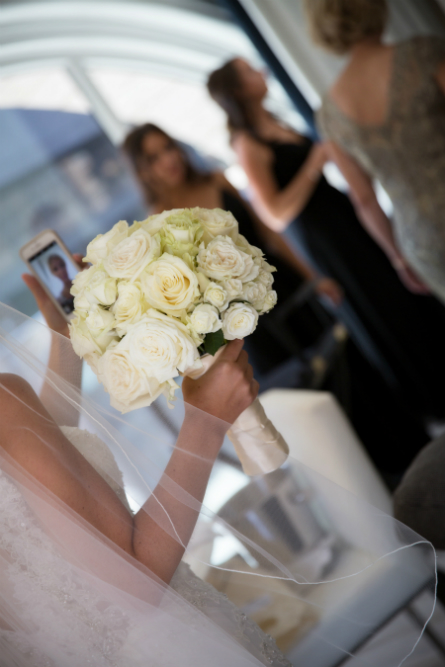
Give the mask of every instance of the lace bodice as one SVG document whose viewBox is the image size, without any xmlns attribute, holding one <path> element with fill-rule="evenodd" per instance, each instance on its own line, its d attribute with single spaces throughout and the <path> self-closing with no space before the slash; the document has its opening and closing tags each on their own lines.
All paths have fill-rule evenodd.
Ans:
<svg viewBox="0 0 445 667">
<path fill-rule="evenodd" d="M 143 629 L 132 626 L 125 610 L 105 603 L 97 591 L 92 591 L 70 563 L 62 557 L 42 528 L 18 488 L 4 473 L 0 471 L 0 567 L 5 567 L 14 598 L 22 604 L 29 622 L 39 628 L 40 649 L 20 632 L 13 632 L 0 628 L 0 642 L 13 655 L 27 656 L 30 667 L 78 667 L 86 665 L 122 667 L 139 667 L 140 663 L 132 657 L 132 637 Z M 224 629 L 263 663 L 279 667 L 290 667 L 290 664 L 277 648 L 273 640 L 211 585 L 198 578 L 185 563 L 181 563 L 171 582 L 171 588 L 185 600 L 208 617 L 223 625 Z M 130 510 L 123 488 L 122 475 L 111 452 L 98 437 L 76 428 L 61 427 L 66 436 L 118 495 L 125 506 Z M 64 650 L 48 661 L 45 648 L 51 644 L 57 626 L 58 643 Z M 155 660 L 154 654 L 150 666 L 161 666 L 164 662 Z M 0 666 L 8 667 L 13 661 L 3 663 L 0 654 Z M 48 619 L 46 626 L 40 619 Z"/>
<path fill-rule="evenodd" d="M 356 159 L 370 175 L 379 180 L 389 195 L 394 206 L 394 232 L 402 252 L 423 279 L 441 298 L 445 301 L 445 273 L 443 260 L 445 253 L 445 220 L 443 214 L 445 199 L 443 184 L 445 169 L 445 96 L 436 79 L 437 68 L 445 59 L 445 39 L 423 35 L 395 45 L 387 117 L 381 125 L 362 125 L 343 113 L 327 93 L 317 114 L 317 121 L 324 138 L 334 140 Z"/>
<path fill-rule="evenodd" d="M 323 137 L 336 142 L 354 157 L 369 174 L 380 181 L 389 195 L 394 206 L 394 229 L 398 243 L 404 254 L 423 277 L 445 298 L 445 275 L 443 258 L 445 253 L 445 220 L 443 214 L 445 199 L 443 180 L 445 172 L 445 96 L 436 79 L 437 68 L 445 59 L 445 40 L 431 36 L 420 36 L 395 45 L 387 117 L 384 123 L 376 126 L 362 125 L 343 113 L 328 94 L 324 98 L 322 106 L 317 114 L 317 121 Z"/>
</svg>

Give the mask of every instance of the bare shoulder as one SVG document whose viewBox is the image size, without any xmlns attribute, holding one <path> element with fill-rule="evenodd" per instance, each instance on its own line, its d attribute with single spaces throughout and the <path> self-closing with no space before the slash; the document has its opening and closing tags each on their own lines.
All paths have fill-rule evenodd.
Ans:
<svg viewBox="0 0 445 667">
<path fill-rule="evenodd" d="M 23 378 L 17 375 L 10 373 L 2 373 L 0 376 L 0 434 L 5 433 L 25 423 L 34 425 L 41 421 L 47 421 L 51 419 L 31 385 Z"/>
<path fill-rule="evenodd" d="M 29 397 L 31 395 L 37 398 L 36 394 L 29 383 L 22 377 L 12 373 L 0 373 L 0 409 L 5 409 L 5 401 L 8 403 L 12 402 L 17 403 L 17 400 L 25 396 Z"/>
</svg>

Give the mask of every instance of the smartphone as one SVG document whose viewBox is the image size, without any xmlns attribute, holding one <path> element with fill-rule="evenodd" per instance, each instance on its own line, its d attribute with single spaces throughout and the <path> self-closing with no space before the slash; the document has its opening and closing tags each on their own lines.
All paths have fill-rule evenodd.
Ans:
<svg viewBox="0 0 445 667">
<path fill-rule="evenodd" d="M 72 256 L 56 232 L 48 229 L 40 233 L 20 249 L 20 256 L 40 283 L 62 315 L 68 321 L 73 317 L 74 305 L 74 298 L 70 293 L 72 281 L 80 269 Z"/>
</svg>

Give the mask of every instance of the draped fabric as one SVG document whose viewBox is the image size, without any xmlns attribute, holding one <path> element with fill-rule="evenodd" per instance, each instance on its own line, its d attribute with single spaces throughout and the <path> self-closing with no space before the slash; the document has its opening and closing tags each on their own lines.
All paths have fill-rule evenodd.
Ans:
<svg viewBox="0 0 445 667">
<path fill-rule="evenodd" d="M 352 636 L 372 636 L 378 618 L 397 605 L 402 591 L 413 592 L 434 579 L 434 555 L 432 547 L 409 529 L 293 460 L 269 475 L 251 480 L 233 468 L 239 487 L 227 494 L 225 464 L 218 460 L 209 490 L 225 491 L 225 501 L 215 513 L 163 472 L 173 447 L 181 448 L 181 434 L 176 443 L 103 408 L 75 387 L 79 376 L 78 362 L 68 341 L 7 306 L 0 305 L 0 389 L 1 395 L 0 456 L 0 667 L 78 667 L 82 665 L 123 667 L 194 666 L 317 665 L 311 657 L 320 648 L 350 654 Z M 133 525 L 133 540 L 139 540 L 137 519 L 144 512 L 144 526 L 162 527 L 166 545 L 185 547 L 185 556 L 168 584 L 144 563 L 121 548 L 106 530 L 97 530 L 62 492 L 65 479 L 82 487 L 86 501 L 100 513 Z M 194 408 L 197 438 L 230 426 Z M 196 516 L 197 525 L 188 545 L 178 509 L 182 507 Z M 55 455 L 60 465 L 60 480 L 51 486 L 47 481 L 47 461 Z M 413 648 L 412 638 L 400 646 L 396 667 Z M 179 399 L 172 413 L 176 420 L 185 408 Z M 51 368 L 55 359 L 62 360 L 60 375 Z"/>
</svg>

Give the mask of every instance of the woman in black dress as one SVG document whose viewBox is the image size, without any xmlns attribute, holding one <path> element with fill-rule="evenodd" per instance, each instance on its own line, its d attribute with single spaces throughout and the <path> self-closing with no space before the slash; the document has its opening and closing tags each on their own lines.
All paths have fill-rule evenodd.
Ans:
<svg viewBox="0 0 445 667">
<path fill-rule="evenodd" d="M 443 417 L 445 410 L 444 388 L 445 348 L 443 341 L 445 330 L 445 309 L 433 298 L 425 295 L 426 290 L 407 264 L 394 243 L 387 240 L 384 253 L 364 229 L 372 215 L 376 230 L 386 228 L 389 223 L 377 201 L 374 191 L 351 193 L 354 207 L 349 198 L 328 184 L 321 172 L 329 157 L 329 145 L 316 144 L 282 124 L 265 109 L 263 103 L 268 90 L 264 77 L 242 59 L 234 59 L 210 75 L 208 85 L 210 95 L 227 112 L 233 147 L 248 176 L 254 196 L 254 204 L 270 228 L 283 233 L 306 257 L 315 269 L 339 282 L 344 290 L 345 298 L 336 310 L 336 316 L 344 322 L 357 346 L 381 376 L 392 393 L 418 415 Z M 366 216 L 361 203 L 367 196 Z"/>
</svg>

